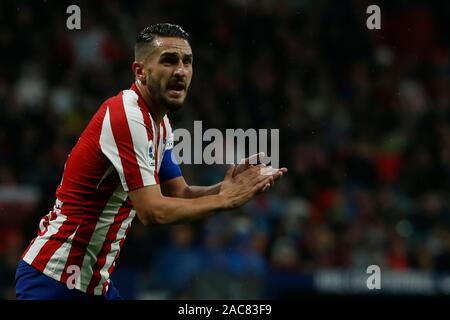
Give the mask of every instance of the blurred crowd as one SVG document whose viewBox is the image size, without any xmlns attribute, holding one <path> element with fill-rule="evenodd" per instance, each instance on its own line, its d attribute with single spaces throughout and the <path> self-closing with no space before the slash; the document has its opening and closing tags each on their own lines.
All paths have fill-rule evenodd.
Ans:
<svg viewBox="0 0 450 320">
<path fill-rule="evenodd" d="M 273 188 L 239 210 L 219 214 L 205 220 L 186 225 L 145 227 L 135 220 L 123 249 L 113 278 L 127 298 L 262 298 L 271 296 L 267 283 L 273 273 L 307 273 L 323 269 L 365 268 L 371 264 L 398 271 L 417 270 L 445 273 L 450 271 L 450 58 L 450 2 L 402 1 L 381 1 L 381 30 L 368 30 L 366 25 L 368 1 L 247 0 L 195 1 L 103 1 L 78 2 L 81 9 L 81 30 L 66 29 L 66 3 L 54 1 L 1 1 L 0 6 L 0 229 L 0 297 L 14 299 L 14 270 L 20 255 L 34 236 L 40 219 L 53 206 L 55 190 L 60 181 L 65 160 L 87 122 L 105 99 L 130 86 L 133 80 L 131 68 L 135 35 L 144 26 L 159 22 L 178 23 L 190 33 L 194 57 L 194 76 L 186 106 L 170 116 L 173 128 L 191 128 L 194 120 L 203 120 L 203 128 L 280 128 L 280 164 L 290 170 Z M 227 166 L 186 165 L 181 168 L 187 181 L 195 185 L 210 185 L 222 179 Z"/>
</svg>

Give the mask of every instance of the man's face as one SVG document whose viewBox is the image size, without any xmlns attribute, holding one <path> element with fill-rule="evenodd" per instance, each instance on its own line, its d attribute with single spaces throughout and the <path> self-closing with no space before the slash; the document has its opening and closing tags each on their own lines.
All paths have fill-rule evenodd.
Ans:
<svg viewBox="0 0 450 320">
<path fill-rule="evenodd" d="M 146 85 L 152 95 L 158 102 L 169 110 L 173 111 L 181 108 L 185 100 L 191 81 L 193 72 L 192 65 L 193 57 L 191 48 L 187 40 L 179 38 L 167 37 L 156 37 L 154 40 L 154 48 L 144 63 L 144 67 L 147 72 L 147 81 Z"/>
</svg>

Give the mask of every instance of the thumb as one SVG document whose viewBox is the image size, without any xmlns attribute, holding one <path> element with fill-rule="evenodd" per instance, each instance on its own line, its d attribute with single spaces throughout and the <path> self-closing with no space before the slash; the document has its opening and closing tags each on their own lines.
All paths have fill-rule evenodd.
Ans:
<svg viewBox="0 0 450 320">
<path fill-rule="evenodd" d="M 228 169 L 225 175 L 225 176 L 224 180 L 231 180 L 232 178 L 235 167 L 235 166 L 233 163 Z"/>
</svg>

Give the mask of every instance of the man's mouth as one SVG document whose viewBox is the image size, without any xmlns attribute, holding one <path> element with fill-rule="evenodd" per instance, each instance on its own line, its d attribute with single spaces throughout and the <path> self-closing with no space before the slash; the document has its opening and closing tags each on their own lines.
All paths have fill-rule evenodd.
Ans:
<svg viewBox="0 0 450 320">
<path fill-rule="evenodd" d="M 185 84 L 182 82 L 173 82 L 175 83 L 170 83 L 167 87 L 167 92 L 168 90 L 169 95 L 179 96 L 186 88 Z"/>
</svg>

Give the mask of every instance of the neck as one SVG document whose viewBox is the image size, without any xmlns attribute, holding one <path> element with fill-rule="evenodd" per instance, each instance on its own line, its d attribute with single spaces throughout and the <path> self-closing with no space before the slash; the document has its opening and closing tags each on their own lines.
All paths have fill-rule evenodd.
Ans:
<svg viewBox="0 0 450 320">
<path fill-rule="evenodd" d="M 155 121 L 158 126 L 160 125 L 162 120 L 166 114 L 167 112 L 166 108 L 165 108 L 160 104 L 158 102 L 152 95 L 146 86 L 141 83 L 137 80 L 136 85 L 142 96 L 147 105 L 149 106 L 150 112 L 154 121 Z"/>
</svg>

